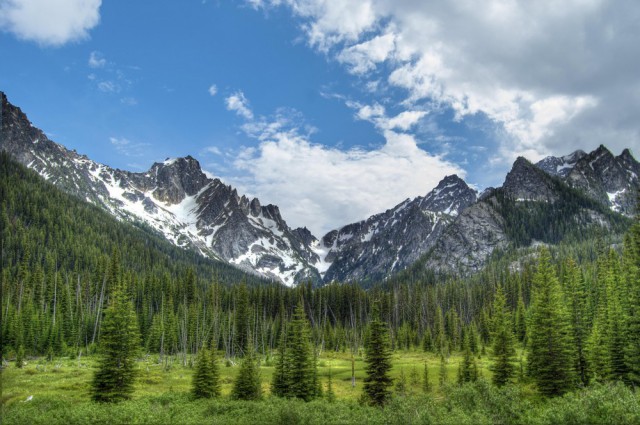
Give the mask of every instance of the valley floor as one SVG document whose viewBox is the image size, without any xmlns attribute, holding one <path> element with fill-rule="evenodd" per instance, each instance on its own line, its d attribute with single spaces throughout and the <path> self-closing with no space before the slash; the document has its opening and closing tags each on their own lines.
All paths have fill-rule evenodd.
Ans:
<svg viewBox="0 0 640 425">
<path fill-rule="evenodd" d="M 541 399 L 528 384 L 515 384 L 499 389 L 490 384 L 489 360 L 484 355 L 477 360 L 481 376 L 478 382 L 461 386 L 455 384 L 460 356 L 451 356 L 446 367 L 447 377 L 444 385 L 439 385 L 440 359 L 434 355 L 410 351 L 395 351 L 393 374 L 396 382 L 404 382 L 404 387 L 396 385 L 392 402 L 383 409 L 364 406 L 358 402 L 364 377 L 362 357 L 355 357 L 356 385 L 351 384 L 351 356 L 347 353 L 325 353 L 319 360 L 319 374 L 325 386 L 331 372 L 336 402 L 321 399 L 306 403 L 301 401 L 281 399 L 269 395 L 269 385 L 273 371 L 273 359 L 263 358 L 261 369 L 264 399 L 260 402 L 230 401 L 229 393 L 240 366 L 221 360 L 222 397 L 212 400 L 193 400 L 190 394 L 192 367 L 183 366 L 181 357 L 167 359 L 160 365 L 157 356 L 150 356 L 138 362 L 139 374 L 133 399 L 119 404 L 102 404 L 91 402 L 89 394 L 95 359 L 90 357 L 55 359 L 51 361 L 32 359 L 20 370 L 11 363 L 2 368 L 2 424 L 9 424 L 146 424 L 202 424 L 337 424 L 417 424 L 430 423 L 441 424 L 524 423 L 529 424 L 574 423 L 640 423 L 640 394 L 620 384 L 597 385 L 554 399 Z M 425 394 L 422 386 L 425 361 L 432 389 Z"/>
</svg>

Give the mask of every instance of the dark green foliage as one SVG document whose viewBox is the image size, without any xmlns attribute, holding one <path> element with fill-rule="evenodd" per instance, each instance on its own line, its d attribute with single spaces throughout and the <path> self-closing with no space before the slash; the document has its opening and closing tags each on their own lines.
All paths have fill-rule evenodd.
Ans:
<svg viewBox="0 0 640 425">
<path fill-rule="evenodd" d="M 196 360 L 192 386 L 192 393 L 195 398 L 211 398 L 220 396 L 219 368 L 216 360 L 214 350 L 210 351 L 203 347 L 198 353 Z"/>
<path fill-rule="evenodd" d="M 319 381 L 317 377 L 317 370 L 316 359 L 311 342 L 309 326 L 302 299 L 296 307 L 293 318 L 288 324 L 287 328 L 286 339 L 281 338 L 280 351 L 271 386 L 273 394 L 282 397 L 294 397 L 309 401 L 319 395 Z"/>
<path fill-rule="evenodd" d="M 587 343 L 589 324 L 588 320 L 589 316 L 588 312 L 587 295 L 587 290 L 584 279 L 576 263 L 573 259 L 569 259 L 566 264 L 565 289 L 565 297 L 568 301 L 568 307 L 571 320 L 573 343 L 575 351 L 574 368 L 577 374 L 579 380 L 582 385 L 587 385 L 589 381 L 589 375 L 587 359 Z"/>
<path fill-rule="evenodd" d="M 114 252 L 110 269 L 112 286 L 109 306 L 105 312 L 101 330 L 100 349 L 101 357 L 92 384 L 92 397 L 94 401 L 109 402 L 117 402 L 130 398 L 133 391 L 133 386 L 137 371 L 135 367 L 135 362 L 140 343 L 137 320 L 132 304 L 119 275 L 119 254 Z"/>
<path fill-rule="evenodd" d="M 627 278 L 628 296 L 627 331 L 625 353 L 625 361 L 628 372 L 627 371 L 626 381 L 636 388 L 640 387 L 640 212 L 636 217 L 634 224 L 625 240 L 623 260 Z"/>
<path fill-rule="evenodd" d="M 17 348 L 15 364 L 17 368 L 22 368 L 24 365 L 24 356 L 25 358 L 24 347 L 21 345 Z"/>
<path fill-rule="evenodd" d="M 425 362 L 424 366 L 422 382 L 422 388 L 424 393 L 428 393 L 432 391 L 432 386 L 430 381 L 428 367 L 427 368 L 427 363 Z"/>
<path fill-rule="evenodd" d="M 511 321 L 506 306 L 506 299 L 502 287 L 498 287 L 493 306 L 493 350 L 492 355 L 494 363 L 491 367 L 493 374 L 493 383 L 498 386 L 502 386 L 509 382 L 514 374 L 513 357 L 515 353 L 514 344 L 514 340 Z"/>
<path fill-rule="evenodd" d="M 365 368 L 366 376 L 364 380 L 363 393 L 363 398 L 368 404 L 378 406 L 384 406 L 389 400 L 391 392 L 389 388 L 392 384 L 392 380 L 389 374 L 392 367 L 391 362 L 391 355 L 387 324 L 381 321 L 378 308 L 374 307 L 373 317 L 367 329 L 367 336 L 365 348 Z"/>
<path fill-rule="evenodd" d="M 249 344 L 241 363 L 239 372 L 234 382 L 231 397 L 236 400 L 258 400 L 262 397 L 262 393 L 260 375 L 259 365 L 252 348 Z"/>
<path fill-rule="evenodd" d="M 529 330 L 529 346 L 528 369 L 540 392 L 547 396 L 561 395 L 573 387 L 575 378 L 570 320 L 566 310 L 560 286 L 552 266 L 549 252 L 545 249 L 541 249 L 537 272 L 534 277 L 533 298 L 531 309 L 531 320 L 528 326 Z"/>
<path fill-rule="evenodd" d="M 463 345 L 464 349 L 463 360 L 460 365 L 458 371 L 458 384 L 461 385 L 468 382 L 475 382 L 478 378 L 478 370 L 477 365 L 470 350 L 469 339 L 468 335 L 464 339 Z"/>
<path fill-rule="evenodd" d="M 446 361 L 444 355 L 440 354 L 439 373 L 439 385 L 441 388 L 445 385 L 447 378 L 447 370 Z"/>
</svg>

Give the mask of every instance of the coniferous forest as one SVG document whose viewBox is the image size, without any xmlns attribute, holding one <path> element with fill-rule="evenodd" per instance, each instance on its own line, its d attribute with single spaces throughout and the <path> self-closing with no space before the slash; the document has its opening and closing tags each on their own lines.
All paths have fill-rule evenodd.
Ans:
<svg viewBox="0 0 640 425">
<path fill-rule="evenodd" d="M 371 423 L 640 423 L 640 220 L 619 222 L 619 228 L 567 239 L 557 245 L 542 244 L 500 252 L 481 272 L 469 277 L 440 275 L 414 268 L 378 284 L 334 283 L 320 287 L 308 283 L 292 288 L 245 274 L 229 266 L 173 247 L 143 225 L 118 221 L 104 211 L 64 194 L 4 154 L 0 156 L 2 286 L 1 323 L 3 423 L 362 423 L 363 416 Z"/>
</svg>

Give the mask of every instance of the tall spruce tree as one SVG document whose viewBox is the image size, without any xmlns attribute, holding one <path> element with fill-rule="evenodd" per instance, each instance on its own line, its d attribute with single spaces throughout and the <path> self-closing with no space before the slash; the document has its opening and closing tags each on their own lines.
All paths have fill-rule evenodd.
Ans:
<svg viewBox="0 0 640 425">
<path fill-rule="evenodd" d="M 469 335 L 467 333 L 463 341 L 463 360 L 460 364 L 458 371 L 458 384 L 461 385 L 467 382 L 475 382 L 478 377 L 478 370 L 477 365 L 473 356 L 471 352 L 470 347 Z"/>
<path fill-rule="evenodd" d="M 502 386 L 509 382 L 514 374 L 515 368 L 513 364 L 513 357 L 515 353 L 514 344 L 514 339 L 509 311 L 506 306 L 506 298 L 500 285 L 497 290 L 493 306 L 493 358 L 494 362 L 491 368 L 493 375 L 493 383 L 498 386 Z"/>
<path fill-rule="evenodd" d="M 253 349 L 250 343 L 246 347 L 244 358 L 242 360 L 238 374 L 234 383 L 231 395 L 232 398 L 238 400 L 258 400 L 262 398 L 262 393 L 259 366 Z"/>
<path fill-rule="evenodd" d="M 129 399 L 133 391 L 133 385 L 137 372 L 135 368 L 135 361 L 139 349 L 140 339 L 137 320 L 131 299 L 128 295 L 119 270 L 119 253 L 114 251 L 110 273 L 112 286 L 109 305 L 105 312 L 100 334 L 99 347 L 101 355 L 92 383 L 92 397 L 94 401 L 109 402 L 116 402 Z"/>
<path fill-rule="evenodd" d="M 389 400 L 392 393 L 388 388 L 392 386 L 393 381 L 389 374 L 392 367 L 391 358 L 390 343 L 388 333 L 387 324 L 381 321 L 379 306 L 375 302 L 371 319 L 367 331 L 365 347 L 365 368 L 366 376 L 364 380 L 363 391 L 363 398 L 368 404 L 376 406 L 384 406 Z"/>
<path fill-rule="evenodd" d="M 548 249 L 541 249 L 537 270 L 533 280 L 531 315 L 528 327 L 529 339 L 529 351 L 528 362 L 529 372 L 541 393 L 546 396 L 560 395 L 573 388 L 575 379 L 570 320 L 565 308 L 560 286 L 551 262 L 551 258 Z"/>
<path fill-rule="evenodd" d="M 568 301 L 569 312 L 571 320 L 573 342 L 575 350 L 574 366 L 579 382 L 583 385 L 587 385 L 589 381 L 589 376 L 587 358 L 587 344 L 589 321 L 588 315 L 587 294 L 587 289 L 581 273 L 576 263 L 573 259 L 569 259 L 566 263 L 565 268 L 565 296 Z"/>
<path fill-rule="evenodd" d="M 203 347 L 197 354 L 195 369 L 192 386 L 192 393 L 195 398 L 209 398 L 218 397 L 220 394 L 219 369 L 215 357 L 214 350 L 210 351 Z"/>
<path fill-rule="evenodd" d="M 626 382 L 635 387 L 640 387 L 640 210 L 636 217 L 633 225 L 625 238 L 625 242 L 623 256 L 627 280 L 628 296 L 629 300 L 627 316 L 627 338 L 625 350 L 625 362 L 628 370 L 626 378 Z"/>
<path fill-rule="evenodd" d="M 309 325 L 304 308 L 303 300 L 301 298 L 294 312 L 293 318 L 289 324 L 287 339 L 287 353 L 286 357 L 287 363 L 285 367 L 288 388 L 287 395 L 293 397 L 302 399 L 308 401 L 315 397 L 317 393 L 317 389 L 314 382 L 315 370 L 317 366 L 314 361 L 313 348 L 312 348 Z"/>
<path fill-rule="evenodd" d="M 279 349 L 280 353 L 271 385 L 271 392 L 276 396 L 298 398 L 309 401 L 319 395 L 319 382 L 317 378 L 317 366 L 312 346 L 309 326 L 302 298 L 294 311 L 293 319 L 288 323 L 286 335 L 286 339 L 282 336 Z"/>
</svg>

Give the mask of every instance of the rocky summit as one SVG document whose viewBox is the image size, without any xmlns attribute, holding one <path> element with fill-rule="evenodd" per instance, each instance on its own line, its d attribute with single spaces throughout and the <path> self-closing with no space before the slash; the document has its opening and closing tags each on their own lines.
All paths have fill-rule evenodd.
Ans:
<svg viewBox="0 0 640 425">
<path fill-rule="evenodd" d="M 334 281 L 379 281 L 414 265 L 448 273 L 467 274 L 480 270 L 493 253 L 512 247 L 526 246 L 539 240 L 552 243 L 560 241 L 568 228 L 579 229 L 594 226 L 609 228 L 618 220 L 634 215 L 639 183 L 640 165 L 627 148 L 616 157 L 603 145 L 588 154 L 580 150 L 561 157 L 548 157 L 534 165 L 525 158 L 517 158 L 501 187 L 487 189 L 480 195 L 456 175 L 447 176 L 426 195 L 406 200 L 390 209 L 358 222 L 346 225 L 317 238 L 305 228 L 290 229 L 276 205 L 262 205 L 257 198 L 250 199 L 222 181 L 203 172 L 198 161 L 194 157 L 175 158 L 156 163 L 146 172 L 136 173 L 111 168 L 57 144 L 29 122 L 25 114 L 0 92 L 2 128 L 0 147 L 21 163 L 35 170 L 45 179 L 69 193 L 107 210 L 120 219 L 143 223 L 176 245 L 226 262 L 244 270 L 293 286 L 306 280 L 318 284 Z"/>
</svg>

